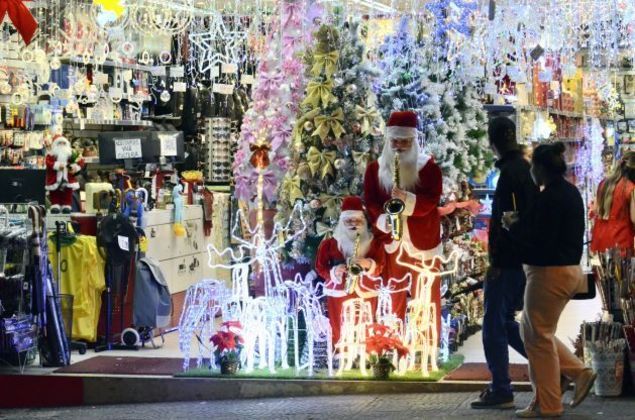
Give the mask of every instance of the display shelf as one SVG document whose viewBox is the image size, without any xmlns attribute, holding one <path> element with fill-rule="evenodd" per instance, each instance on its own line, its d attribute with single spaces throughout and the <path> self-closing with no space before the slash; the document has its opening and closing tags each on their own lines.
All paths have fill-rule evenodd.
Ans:
<svg viewBox="0 0 635 420">
<path fill-rule="evenodd" d="M 556 115 L 573 118 L 584 118 L 586 114 L 574 112 L 561 110 L 550 108 L 542 108 L 534 106 L 524 105 L 516 107 L 519 111 L 532 112 L 547 112 L 553 115 Z"/>
<path fill-rule="evenodd" d="M 125 63 L 116 62 L 111 60 L 105 60 L 104 63 L 100 64 L 101 66 L 122 69 L 134 70 L 147 72 L 151 73 L 155 71 L 158 66 L 153 66 L 137 64 Z M 64 60 L 73 64 L 78 64 L 89 65 L 87 64 L 95 65 L 94 62 L 85 63 L 82 57 L 73 57 L 68 60 Z"/>
<path fill-rule="evenodd" d="M 145 127 L 152 127 L 154 122 L 146 120 L 105 120 L 89 119 L 69 118 L 65 118 L 63 122 L 67 124 L 78 125 L 91 125 L 112 126 Z"/>
</svg>

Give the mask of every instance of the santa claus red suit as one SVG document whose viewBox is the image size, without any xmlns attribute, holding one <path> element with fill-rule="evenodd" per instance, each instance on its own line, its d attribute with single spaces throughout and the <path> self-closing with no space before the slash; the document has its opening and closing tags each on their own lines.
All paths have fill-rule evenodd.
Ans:
<svg viewBox="0 0 635 420">
<path fill-rule="evenodd" d="M 417 295 L 418 273 L 409 270 L 397 261 L 402 246 L 406 249 L 405 258 L 419 266 L 424 262 L 431 264 L 434 257 L 441 255 L 440 217 L 437 209 L 442 192 L 442 177 L 441 170 L 431 157 L 420 152 L 417 140 L 417 115 L 410 111 L 392 112 L 387 124 L 384 148 L 378 160 L 371 163 L 367 168 L 364 181 L 364 196 L 370 218 L 377 235 L 382 235 L 386 244 L 387 257 L 383 274 L 384 280 L 402 278 L 408 273 L 412 274 L 412 286 L 409 293 L 413 297 Z M 406 204 L 401 217 L 403 229 L 401 242 L 393 241 L 390 236 L 391 230 L 387 216 L 384 212 L 384 204 L 392 198 L 399 198 Z M 392 294 L 392 309 L 397 316 L 404 320 L 406 311 L 408 291 Z M 437 307 L 437 314 L 440 314 L 440 278 L 431 287 L 432 301 Z M 399 164 L 400 186 L 393 185 L 395 153 L 399 153 Z M 440 319 L 438 315 L 437 322 L 440 331 Z"/>
<path fill-rule="evenodd" d="M 374 239 L 368 224 L 361 198 L 357 197 L 347 197 L 343 200 L 339 220 L 332 237 L 322 241 L 318 249 L 316 261 L 316 271 L 324 280 L 324 290 L 327 297 L 327 308 L 332 332 L 333 344 L 338 343 L 340 335 L 342 307 L 344 302 L 353 298 L 362 298 L 371 302 L 371 306 L 374 314 L 376 307 L 376 289 L 380 286 L 378 277 L 381 275 L 385 261 L 385 254 L 382 241 Z M 351 264 L 358 264 L 363 270 L 351 294 L 346 289 L 347 279 L 350 274 L 347 270 L 347 261 L 352 257 Z M 357 258 L 353 258 L 355 254 L 355 242 L 359 234 L 359 244 L 357 248 Z"/>
<path fill-rule="evenodd" d="M 49 198 L 51 202 L 51 213 L 57 213 L 62 212 L 67 213 L 71 213 L 72 195 L 73 191 L 79 189 L 79 184 L 76 179 L 76 175 L 81 169 L 83 165 L 83 161 L 77 158 L 71 147 L 70 142 L 63 136 L 57 135 L 53 140 L 50 152 L 46 155 L 46 189 L 49 193 Z"/>
</svg>

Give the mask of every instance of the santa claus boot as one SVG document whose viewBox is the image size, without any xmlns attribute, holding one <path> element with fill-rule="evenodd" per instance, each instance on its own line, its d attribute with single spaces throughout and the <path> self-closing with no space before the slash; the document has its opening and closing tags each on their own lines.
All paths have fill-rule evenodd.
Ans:
<svg viewBox="0 0 635 420">
<path fill-rule="evenodd" d="M 61 205 L 55 204 L 50 207 L 50 213 L 53 214 L 59 214 L 61 211 L 61 207 L 59 206 Z"/>
</svg>

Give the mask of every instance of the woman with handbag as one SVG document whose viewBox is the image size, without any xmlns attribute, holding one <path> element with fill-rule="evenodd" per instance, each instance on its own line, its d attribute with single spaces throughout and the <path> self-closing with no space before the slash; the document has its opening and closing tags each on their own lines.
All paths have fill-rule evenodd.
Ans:
<svg viewBox="0 0 635 420">
<path fill-rule="evenodd" d="M 588 394 L 597 376 L 589 369 L 555 336 L 558 320 L 568 301 L 587 284 L 580 267 L 585 226 L 583 201 L 577 188 L 565 180 L 566 164 L 563 157 L 564 146 L 561 142 L 537 147 L 532 156 L 531 177 L 542 190 L 531 207 L 520 220 L 514 213 L 508 213 L 503 216 L 503 225 L 510 230 L 512 237 L 518 241 L 523 252 L 522 258 L 527 279 L 521 328 L 521 335 L 528 355 L 530 376 L 535 395 L 534 401 L 525 409 L 517 411 L 517 416 L 522 418 L 557 417 L 563 414 L 560 384 L 561 374 L 575 382 L 575 394 L 570 406 L 574 407 L 581 403 Z"/>
<path fill-rule="evenodd" d="M 591 252 L 602 252 L 611 248 L 618 248 L 624 251 L 632 250 L 634 246 L 635 230 L 635 151 L 627 151 L 612 172 L 600 185 L 598 189 L 596 204 L 593 214 L 594 225 L 592 232 L 592 239 L 590 248 Z"/>
</svg>

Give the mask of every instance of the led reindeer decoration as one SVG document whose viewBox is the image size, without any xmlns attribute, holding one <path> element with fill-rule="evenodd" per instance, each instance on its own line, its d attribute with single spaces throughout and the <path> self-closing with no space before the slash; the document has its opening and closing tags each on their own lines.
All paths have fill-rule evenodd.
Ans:
<svg viewBox="0 0 635 420">
<path fill-rule="evenodd" d="M 401 245 L 397 259 L 398 263 L 419 274 L 416 280 L 418 283 L 417 294 L 407 305 L 406 325 L 404 343 L 409 348 L 409 354 L 404 362 L 400 363 L 399 373 L 403 374 L 405 369 L 412 370 L 416 369 L 416 355 L 420 353 L 421 372 L 424 377 L 428 377 L 430 373 L 438 370 L 438 353 L 439 339 L 437 329 L 437 318 L 436 307 L 432 302 L 432 287 L 437 277 L 452 274 L 457 270 L 459 254 L 455 251 L 446 259 L 437 256 L 427 264 L 421 259 L 420 265 L 410 262 L 412 258 L 417 258 L 416 254 L 408 252 L 407 245 Z M 438 266 L 450 268 L 444 271 L 437 269 Z"/>
</svg>

